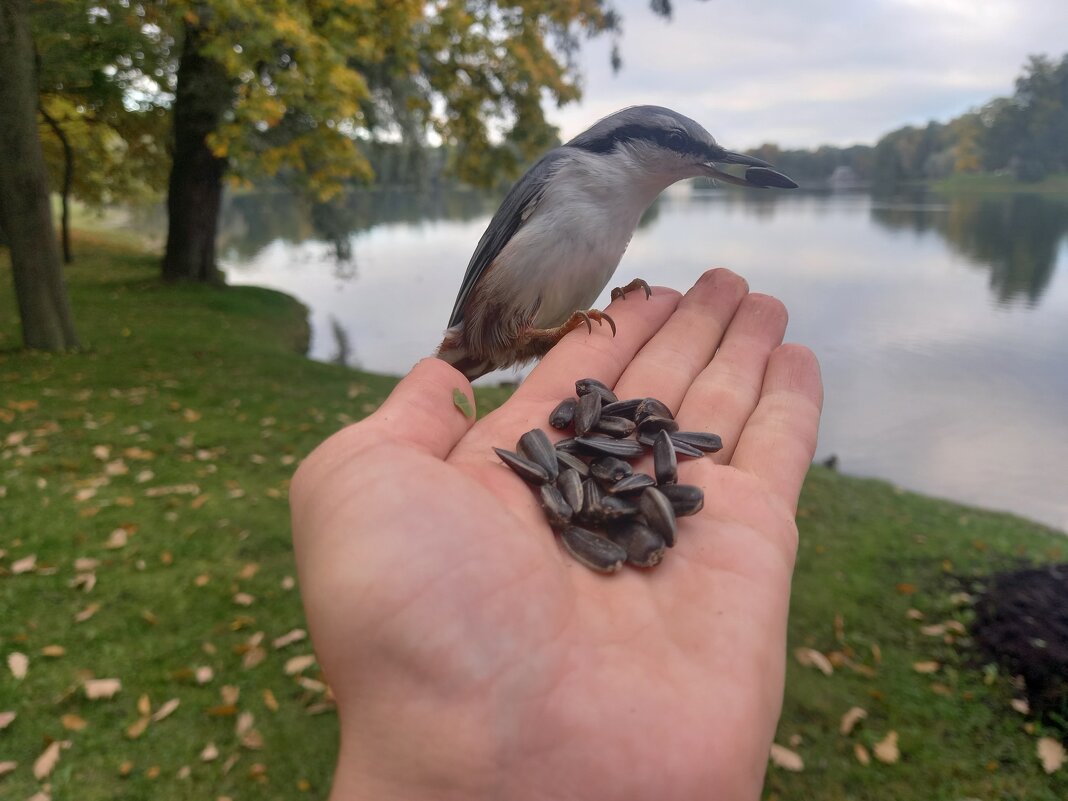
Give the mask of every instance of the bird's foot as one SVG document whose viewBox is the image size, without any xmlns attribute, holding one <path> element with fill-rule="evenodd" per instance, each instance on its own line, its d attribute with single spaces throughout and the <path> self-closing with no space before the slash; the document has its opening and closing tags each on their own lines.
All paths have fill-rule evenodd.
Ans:
<svg viewBox="0 0 1068 801">
<path fill-rule="evenodd" d="M 610 297 L 613 301 L 617 299 L 625 299 L 627 293 L 636 290 L 640 288 L 644 290 L 646 299 L 650 298 L 652 293 L 649 285 L 644 279 L 636 278 L 623 287 L 617 287 L 612 289 Z"/>
<path fill-rule="evenodd" d="M 519 333 L 514 350 L 515 360 L 520 361 L 543 356 L 567 334 L 583 325 L 592 333 L 592 322 L 597 321 L 599 325 L 607 321 L 614 337 L 616 333 L 616 326 L 613 319 L 604 312 L 594 309 L 575 311 L 567 321 L 561 325 L 550 329 L 529 328 Z"/>
</svg>

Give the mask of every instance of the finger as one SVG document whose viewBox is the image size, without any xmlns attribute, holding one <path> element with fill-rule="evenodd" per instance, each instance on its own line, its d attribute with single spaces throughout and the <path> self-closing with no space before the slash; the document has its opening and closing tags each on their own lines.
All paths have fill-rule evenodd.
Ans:
<svg viewBox="0 0 1068 801">
<path fill-rule="evenodd" d="M 728 327 L 718 351 L 708 366 L 697 376 L 686 395 L 677 416 L 683 430 L 699 430 L 720 434 L 725 447 L 712 458 L 719 464 L 729 463 L 740 434 L 759 398 L 768 359 L 772 351 L 781 343 L 786 329 L 787 313 L 782 303 L 771 296 L 754 293 L 744 296 Z"/>
<path fill-rule="evenodd" d="M 680 301 L 673 314 L 634 358 L 614 387 L 620 399 L 653 395 L 677 412 L 692 382 L 709 363 L 739 305 L 749 289 L 741 277 L 726 269 L 714 269 L 704 273 Z"/>
<path fill-rule="evenodd" d="M 590 334 L 584 326 L 569 333 L 547 354 L 515 393 L 515 400 L 520 403 L 552 401 L 554 405 L 564 398 L 575 394 L 575 380 L 587 377 L 597 378 L 611 388 L 638 352 L 672 315 L 681 298 L 677 291 L 663 287 L 653 287 L 651 298 L 645 299 L 641 293 L 633 293 L 626 298 L 617 299 L 605 310 L 616 322 L 617 332 L 613 337 L 607 324 L 594 327 Z"/>
<path fill-rule="evenodd" d="M 791 512 L 795 513 L 801 486 L 815 452 L 823 395 L 819 365 L 813 353 L 804 346 L 789 344 L 778 347 L 770 356 L 758 404 L 741 434 L 731 464 L 762 479 Z"/>
</svg>

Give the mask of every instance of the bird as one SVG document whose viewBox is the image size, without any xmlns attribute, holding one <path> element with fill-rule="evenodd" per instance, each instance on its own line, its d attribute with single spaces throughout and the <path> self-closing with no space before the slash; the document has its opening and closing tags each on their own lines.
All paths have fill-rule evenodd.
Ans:
<svg viewBox="0 0 1068 801">
<path fill-rule="evenodd" d="M 592 334 L 592 322 L 608 323 L 614 336 L 617 325 L 605 312 L 589 308 L 613 276 L 643 213 L 668 186 L 683 179 L 703 176 L 731 184 L 760 188 L 796 188 L 798 184 L 761 159 L 723 149 L 703 126 L 678 112 L 656 105 L 639 105 L 617 111 L 538 159 L 508 192 L 477 245 L 466 270 L 443 339 L 435 355 L 458 368 L 470 381 L 493 370 L 519 365 L 542 356 L 566 334 L 584 324 Z M 612 291 L 613 299 L 641 289 L 648 299 L 652 289 L 640 278 Z M 722 165 L 745 165 L 742 178 L 724 170 Z"/>
</svg>

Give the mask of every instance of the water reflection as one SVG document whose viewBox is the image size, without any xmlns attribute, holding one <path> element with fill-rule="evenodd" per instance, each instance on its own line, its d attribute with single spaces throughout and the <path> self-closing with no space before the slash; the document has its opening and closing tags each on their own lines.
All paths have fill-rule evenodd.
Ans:
<svg viewBox="0 0 1068 801">
<path fill-rule="evenodd" d="M 864 194 L 816 195 L 697 190 L 663 197 L 635 234 L 617 275 L 685 289 L 709 266 L 726 265 L 745 276 L 753 289 L 780 296 L 792 313 L 788 339 L 808 344 L 819 356 L 827 388 L 819 458 L 837 454 L 845 471 L 881 477 L 928 493 L 1019 512 L 1068 529 L 1068 503 L 1061 483 L 1068 458 L 1068 256 L 1065 203 L 1041 197 L 1005 196 L 943 200 L 926 196 L 876 200 Z M 472 195 L 413 199 L 389 193 L 350 200 L 345 213 L 331 219 L 346 235 L 349 261 L 338 261 L 337 247 L 284 199 L 268 198 L 266 210 L 251 197 L 235 198 L 226 221 L 225 262 L 229 281 L 272 286 L 294 294 L 311 309 L 312 357 L 399 375 L 437 346 L 472 249 L 484 230 L 496 201 Z M 607 290 L 596 304 L 608 304 Z"/>
</svg>

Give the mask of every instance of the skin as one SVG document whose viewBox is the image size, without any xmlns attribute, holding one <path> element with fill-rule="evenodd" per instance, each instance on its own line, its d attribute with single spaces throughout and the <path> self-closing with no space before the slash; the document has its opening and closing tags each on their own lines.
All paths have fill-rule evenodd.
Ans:
<svg viewBox="0 0 1068 801">
<path fill-rule="evenodd" d="M 466 418 L 452 403 L 454 387 L 471 396 L 463 375 L 438 359 L 420 361 L 375 414 L 327 439 L 301 466 L 292 484 L 293 532 L 303 598 L 316 651 L 337 700 L 342 739 L 331 799 L 758 799 L 783 694 L 788 603 L 797 542 L 796 503 L 816 442 L 822 394 L 818 363 L 806 347 L 781 344 L 788 319 L 783 305 L 724 269 L 706 272 L 685 296 L 661 287 L 614 301 L 608 309 L 620 329 L 614 339 L 606 327 L 571 332 L 547 355 L 506 404 L 477 423 Z M 598 575 L 568 557 L 548 527 L 532 491 L 496 459 L 491 446 L 513 447 L 521 432 L 546 425 L 549 411 L 586 375 L 603 380 L 622 398 L 655 395 L 673 408 L 683 429 L 721 433 L 724 451 L 700 460 L 680 459 L 680 481 L 705 488 L 705 508 L 680 522 L 679 541 L 657 568 Z"/>
</svg>

